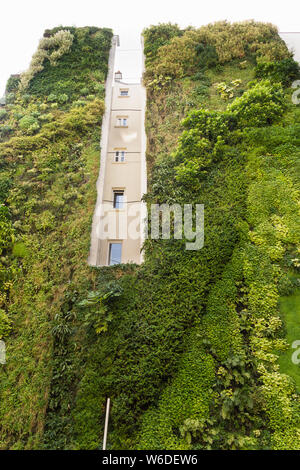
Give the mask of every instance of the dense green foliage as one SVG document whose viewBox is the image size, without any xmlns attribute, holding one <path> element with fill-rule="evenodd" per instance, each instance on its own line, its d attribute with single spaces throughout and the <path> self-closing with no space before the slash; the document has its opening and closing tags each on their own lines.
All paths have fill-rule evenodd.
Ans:
<svg viewBox="0 0 300 470">
<path fill-rule="evenodd" d="M 219 25 L 209 27 L 215 43 L 198 49 L 207 65 L 197 72 L 186 50 L 183 69 L 192 78 L 173 77 L 158 64 L 173 63 L 165 58 L 166 46 L 171 58 L 178 53 L 178 42 L 185 35 L 169 25 L 160 25 L 144 31 L 147 59 L 148 106 L 146 128 L 148 137 L 149 191 L 145 201 L 160 203 L 205 203 L 205 245 L 200 251 L 186 251 L 184 241 L 148 240 L 145 247 L 145 264 L 139 268 L 124 266 L 102 269 L 91 298 L 108 299 L 108 303 L 99 306 L 98 317 L 91 313 L 91 329 L 85 343 L 87 352 L 74 410 L 75 448 L 97 448 L 102 434 L 106 397 L 112 400 L 109 436 L 110 448 L 203 449 L 276 449 L 299 448 L 299 401 L 292 380 L 278 371 L 277 356 L 286 348 L 281 321 L 278 315 L 278 298 L 293 287 L 286 272 L 297 269 L 296 261 L 299 223 L 297 204 L 299 180 L 296 166 L 299 155 L 299 115 L 289 100 L 290 96 L 282 86 L 289 81 L 287 75 L 276 83 L 266 71 L 259 81 L 254 81 L 256 57 L 248 54 L 243 62 L 229 62 L 222 59 L 217 61 L 213 47 L 218 43 Z M 271 43 L 266 46 L 275 58 L 289 55 L 273 27 L 249 24 L 256 41 L 256 50 L 263 50 L 263 38 L 256 33 L 261 30 Z M 240 83 L 225 99 L 215 86 L 216 81 Z M 160 75 L 152 75 L 157 65 Z M 106 297 L 117 291 L 118 297 Z M 100 325 L 101 332 L 98 336 L 95 331 Z M 247 39 L 247 27 L 242 26 Z"/>
<path fill-rule="evenodd" d="M 145 76 L 148 86 L 164 85 L 168 79 L 194 76 L 209 68 L 236 60 L 244 62 L 261 63 L 276 61 L 282 61 L 282 70 L 289 69 L 290 63 L 284 60 L 290 59 L 291 55 L 288 51 L 284 42 L 279 36 L 277 30 L 273 25 L 251 21 L 230 24 L 226 20 L 195 29 L 190 28 L 184 31 L 180 31 L 177 26 L 172 26 L 168 24 L 164 24 L 144 30 L 146 63 L 148 65 Z M 158 38 L 161 30 L 161 42 Z M 291 70 L 295 72 L 295 65 Z"/>
<path fill-rule="evenodd" d="M 12 283 L 0 315 L 10 355 L 0 385 L 1 448 L 54 448 L 97 449 L 101 443 L 106 399 L 112 398 L 108 447 L 118 449 L 300 449 L 300 401 L 293 377 L 300 373 L 283 360 L 277 357 L 286 358 L 291 332 L 290 317 L 279 310 L 279 299 L 293 294 L 299 283 L 299 146 L 300 114 L 287 87 L 300 71 L 272 25 L 251 22 L 232 24 L 221 22 L 198 29 L 181 30 L 172 24 L 153 26 L 144 31 L 148 103 L 146 120 L 149 191 L 145 197 L 146 203 L 202 203 L 205 208 L 205 241 L 202 250 L 187 251 L 184 240 L 146 240 L 143 266 L 124 265 L 90 270 L 86 265 L 91 213 L 94 200 L 98 134 L 103 106 L 94 88 L 92 98 L 75 87 L 76 97 L 70 91 L 71 64 L 80 56 L 81 29 L 66 28 L 75 36 L 70 51 L 58 59 L 55 67 L 48 61 L 28 86 L 28 96 L 15 93 L 3 122 L 13 130 L 6 130 L 0 152 L 4 159 L 0 182 L 0 193 L 6 208 L 3 217 L 3 247 Z M 87 53 L 86 74 L 94 59 Z M 108 42 L 109 32 L 101 30 Z M 90 29 L 89 42 L 95 33 Z"/>
<path fill-rule="evenodd" d="M 55 67 L 47 60 L 44 64 L 44 68 L 29 85 L 29 92 L 34 95 L 43 96 L 53 94 L 57 97 L 65 93 L 68 99 L 74 100 L 79 97 L 98 94 L 102 99 L 104 91 L 104 81 L 106 76 L 108 63 L 107 51 L 110 47 L 111 33 L 110 29 L 99 29 L 95 27 L 78 28 L 68 27 L 67 30 L 74 35 L 72 46 L 69 52 L 63 56 L 63 60 L 58 60 Z M 54 35 L 60 28 L 56 28 L 50 33 Z M 50 35 L 46 30 L 45 35 Z"/>
<path fill-rule="evenodd" d="M 7 364 L 0 369 L 0 448 L 24 449 L 64 446 L 56 437 L 62 427 L 65 435 L 70 412 L 61 403 L 61 397 L 70 397 L 75 370 L 67 355 L 77 349 L 74 339 L 70 340 L 68 349 L 66 337 L 76 331 L 76 316 L 69 315 L 72 307 L 93 285 L 94 271 L 87 266 L 91 220 L 95 202 L 95 184 L 98 173 L 100 128 L 104 109 L 103 92 L 112 33 L 109 29 L 87 28 L 56 28 L 45 33 L 50 41 L 61 29 L 73 35 L 72 45 L 50 62 L 45 58 L 41 72 L 36 72 L 25 90 L 19 90 L 20 77 L 14 77 L 8 81 L 7 92 L 13 95 L 1 118 L 2 129 L 11 128 L 11 133 L 1 131 L 2 141 L 0 145 L 1 166 L 0 187 L 0 249 L 1 253 L 0 276 L 0 337 L 7 342 Z"/>
<path fill-rule="evenodd" d="M 210 284 L 203 306 L 199 302 L 192 333 L 187 331 L 186 350 L 172 381 L 164 389 L 157 403 L 144 414 L 138 440 L 139 448 L 178 449 L 182 448 L 251 449 L 299 449 L 299 398 L 291 378 L 279 372 L 277 363 L 278 353 L 286 348 L 278 306 L 278 297 L 298 285 L 297 279 L 299 244 L 299 112 L 290 102 L 290 93 L 285 93 L 283 87 L 299 74 L 299 67 L 289 59 L 276 68 L 270 60 L 263 66 L 262 55 L 256 53 L 257 65 L 256 76 L 265 80 L 253 82 L 250 72 L 241 95 L 228 104 L 226 111 L 192 111 L 183 122 L 184 129 L 176 150 L 169 158 L 170 141 L 160 140 L 163 151 L 153 170 L 152 190 L 158 200 L 167 195 L 173 198 L 205 203 L 205 246 L 198 255 L 202 268 L 208 263 L 205 251 L 211 240 L 211 229 L 218 232 L 219 243 L 214 245 L 215 251 L 227 247 L 228 258 L 223 257 L 218 269 L 216 282 Z M 210 72 L 207 66 L 199 77 L 193 75 L 194 85 L 186 80 L 169 84 L 168 90 L 160 87 L 169 71 L 163 68 L 176 49 L 175 39 L 150 66 L 147 74 L 160 73 L 159 82 L 148 81 L 151 100 L 149 118 L 158 131 L 162 133 L 174 126 L 172 119 L 164 112 L 174 93 L 182 93 L 183 97 L 193 88 L 197 90 L 202 82 L 207 87 L 208 78 L 220 76 L 220 64 L 227 61 L 219 55 L 219 66 Z M 273 46 L 269 45 L 275 60 L 284 52 L 275 30 L 258 24 L 257 29 L 272 37 Z M 238 56 L 232 30 L 243 31 L 243 25 L 228 26 L 232 40 L 231 58 Z M 209 27 L 213 46 L 223 37 L 217 23 L 213 40 L 213 26 Z M 249 67 L 244 63 L 232 67 L 231 80 L 240 79 L 238 71 Z M 205 107 L 218 108 L 215 98 L 207 91 Z M 218 218 L 219 213 L 224 217 L 227 230 L 223 238 L 224 229 Z M 154 115 L 155 105 L 160 111 L 162 118 Z M 158 184 L 159 174 L 164 181 L 164 188 Z M 217 200 L 219 184 L 223 199 Z M 256 28 L 251 22 L 247 35 Z M 186 33 L 182 38 L 189 40 L 193 37 Z M 281 119 L 281 126 L 271 125 Z M 294 274 L 292 282 L 289 274 L 291 268 Z M 194 51 L 190 56 L 193 64 L 195 56 Z M 288 110 L 287 119 L 281 117 Z M 201 289 L 202 278 L 196 288 Z M 219 109 L 224 110 L 224 106 L 220 102 Z M 266 50 L 258 45 L 257 50 Z"/>
</svg>

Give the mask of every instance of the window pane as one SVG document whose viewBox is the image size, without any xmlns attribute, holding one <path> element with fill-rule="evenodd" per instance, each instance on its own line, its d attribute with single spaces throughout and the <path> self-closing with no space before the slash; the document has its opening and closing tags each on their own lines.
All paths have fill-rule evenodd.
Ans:
<svg viewBox="0 0 300 470">
<path fill-rule="evenodd" d="M 118 191 L 120 192 L 114 192 L 114 208 L 119 209 L 123 208 L 124 202 L 124 192 Z"/>
<path fill-rule="evenodd" d="M 109 252 L 109 265 L 113 265 L 121 263 L 122 245 L 121 243 L 110 243 Z"/>
<path fill-rule="evenodd" d="M 126 126 L 127 124 L 127 119 L 123 119 L 123 126 Z"/>
</svg>

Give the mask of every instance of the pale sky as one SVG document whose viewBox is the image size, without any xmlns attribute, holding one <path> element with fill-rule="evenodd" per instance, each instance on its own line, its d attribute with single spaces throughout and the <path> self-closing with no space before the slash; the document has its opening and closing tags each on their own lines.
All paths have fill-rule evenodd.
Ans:
<svg viewBox="0 0 300 470">
<path fill-rule="evenodd" d="M 61 25 L 66 26 L 88 26 L 109 27 L 113 29 L 115 34 L 119 34 L 121 44 L 117 56 L 116 68 L 120 68 L 126 77 L 139 75 L 141 64 L 139 51 L 130 51 L 126 49 L 140 49 L 140 33 L 144 27 L 161 22 L 167 22 L 178 23 L 182 28 L 191 25 L 198 27 L 211 22 L 220 20 L 239 21 L 247 19 L 270 22 L 278 26 L 280 31 L 300 31 L 299 19 L 300 15 L 299 0 L 287 0 L 280 2 L 265 0 L 252 0 L 248 2 L 240 0 L 179 0 L 151 0 L 147 2 L 142 0 L 25 0 L 9 0 L 1 3 L 0 48 L 1 54 L 0 77 L 0 96 L 3 94 L 7 80 L 12 73 L 19 73 L 27 68 L 45 29 Z"/>
</svg>

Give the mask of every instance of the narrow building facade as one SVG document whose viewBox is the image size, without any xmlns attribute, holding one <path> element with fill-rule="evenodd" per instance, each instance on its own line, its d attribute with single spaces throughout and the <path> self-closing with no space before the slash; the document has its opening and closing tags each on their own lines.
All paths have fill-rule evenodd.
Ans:
<svg viewBox="0 0 300 470">
<path fill-rule="evenodd" d="M 115 72 L 111 91 L 110 100 L 106 105 L 108 114 L 102 127 L 101 156 L 101 165 L 99 179 L 97 185 L 98 198 L 93 221 L 91 245 L 89 261 L 89 265 L 102 266 L 114 265 L 121 263 L 131 263 L 140 264 L 143 258 L 142 247 L 144 240 L 144 225 L 145 211 L 142 196 L 146 192 L 145 133 L 144 127 L 146 95 L 145 89 L 141 83 L 130 84 L 123 82 L 121 72 Z"/>
</svg>

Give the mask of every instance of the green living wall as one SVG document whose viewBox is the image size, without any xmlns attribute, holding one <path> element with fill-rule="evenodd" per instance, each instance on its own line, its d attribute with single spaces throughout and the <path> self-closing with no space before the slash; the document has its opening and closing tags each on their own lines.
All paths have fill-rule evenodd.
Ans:
<svg viewBox="0 0 300 470">
<path fill-rule="evenodd" d="M 205 204 L 205 246 L 199 251 L 186 251 L 185 240 L 146 240 L 145 261 L 142 266 L 126 265 L 95 269 L 86 266 L 98 155 L 98 136 L 103 108 L 103 87 L 97 66 L 94 71 L 92 53 L 105 54 L 96 60 L 105 75 L 111 32 L 65 28 L 73 37 L 62 32 L 54 41 L 58 52 L 52 56 L 49 48 L 58 29 L 46 34 L 47 57 L 43 57 L 43 68 L 30 78 L 44 54 L 43 48 L 20 84 L 9 82 L 8 105 L 3 118 L 1 187 L 7 196 L 1 218 L 3 255 L 7 276 L 3 281 L 3 297 L 0 335 L 7 340 L 8 362 L 1 371 L 0 394 L 1 448 L 97 449 L 101 445 L 106 398 L 112 398 L 108 445 L 112 449 L 300 449 L 299 398 L 297 387 L 298 367 L 291 369 L 287 341 L 293 341 L 291 326 L 296 314 L 286 312 L 285 299 L 296 296 L 299 285 L 299 108 L 292 103 L 290 84 L 299 77 L 299 69 L 274 26 L 253 21 L 242 23 L 221 22 L 195 29 L 182 30 L 176 25 L 164 24 L 147 28 L 144 32 L 146 64 L 147 111 L 146 120 L 149 193 L 144 197 L 147 203 Z M 71 87 L 73 73 L 81 77 L 80 56 L 90 62 L 82 88 Z M 84 47 L 93 47 L 93 37 L 103 45 L 86 55 Z M 13 90 L 20 85 L 21 95 Z"/>
<path fill-rule="evenodd" d="M 28 70 L 20 76 L 12 76 L 8 81 L 6 93 L 6 106 L 0 110 L 0 198 L 1 259 L 0 264 L 0 338 L 6 341 L 7 361 L 0 369 L 0 449 L 40 449 L 46 447 L 65 447 L 68 435 L 70 401 L 73 396 L 77 370 L 69 357 L 70 351 L 75 354 L 80 347 L 73 338 L 68 346 L 69 334 L 76 334 L 76 315 L 71 308 L 95 282 L 95 272 L 87 266 L 91 223 L 96 197 L 96 180 L 98 175 L 100 131 L 104 105 L 104 84 L 108 68 L 108 57 L 112 36 L 111 30 L 92 27 L 79 28 L 61 27 L 45 32 Z M 56 436 L 62 428 L 61 440 Z"/>
<path fill-rule="evenodd" d="M 299 398 L 294 380 L 286 369 L 279 369 L 277 358 L 287 350 L 285 320 L 279 310 L 279 297 L 289 295 L 298 289 L 299 220 L 299 110 L 291 101 L 290 83 L 299 77 L 299 69 L 273 25 L 251 22 L 232 24 L 222 22 L 195 29 L 180 30 L 176 25 L 165 24 L 151 27 L 144 31 L 146 62 L 145 82 L 148 97 L 146 123 L 149 191 L 145 199 L 149 203 L 200 203 L 205 205 L 205 245 L 200 251 L 186 251 L 185 240 L 147 240 L 145 247 L 145 263 L 140 267 L 122 266 L 100 270 L 97 290 L 91 297 L 95 324 L 98 312 L 102 320 L 100 334 L 90 331 L 89 351 L 74 410 L 76 448 L 97 448 L 103 427 L 105 401 L 109 395 L 112 403 L 109 433 L 109 447 L 115 449 L 299 449 Z"/>
</svg>

